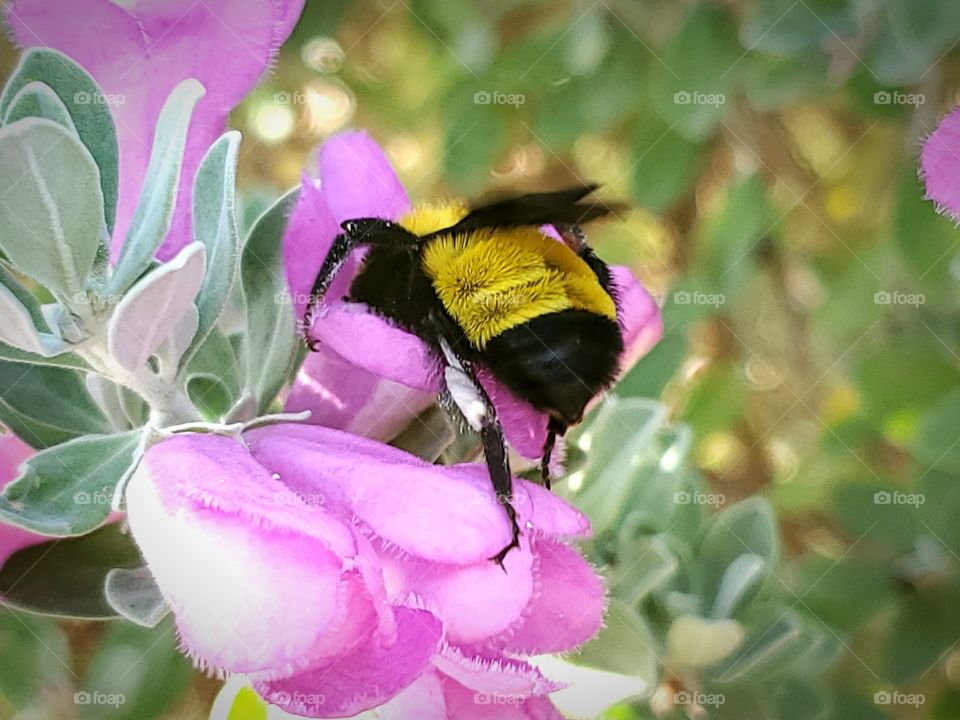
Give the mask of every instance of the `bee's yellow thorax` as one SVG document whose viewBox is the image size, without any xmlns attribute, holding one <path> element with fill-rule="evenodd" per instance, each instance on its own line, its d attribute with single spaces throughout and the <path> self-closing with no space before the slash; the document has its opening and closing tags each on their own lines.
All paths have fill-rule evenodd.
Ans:
<svg viewBox="0 0 960 720">
<path fill-rule="evenodd" d="M 505 331 L 542 315 L 569 309 L 581 309 L 616 320 L 616 306 L 586 262 L 564 244 L 543 235 L 537 228 L 497 228 L 470 231 L 456 236 L 441 236 L 429 242 L 423 249 L 422 264 L 442 304 L 462 329 L 470 342 L 481 349 L 492 339 Z M 407 229 L 422 235 L 454 224 L 466 214 L 465 206 L 454 204 L 415 210 L 400 221 Z"/>
<path fill-rule="evenodd" d="M 422 236 L 454 225 L 465 217 L 468 212 L 468 206 L 461 200 L 444 201 L 419 204 L 400 219 L 399 224 L 413 234 Z"/>
</svg>

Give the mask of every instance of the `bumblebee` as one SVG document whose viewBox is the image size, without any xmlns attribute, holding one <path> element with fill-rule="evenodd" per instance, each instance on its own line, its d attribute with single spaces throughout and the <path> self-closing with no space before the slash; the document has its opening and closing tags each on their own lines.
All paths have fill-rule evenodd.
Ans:
<svg viewBox="0 0 960 720">
<path fill-rule="evenodd" d="M 610 208 L 586 199 L 598 186 L 584 185 L 561 191 L 521 195 L 470 207 L 462 203 L 419 206 L 398 222 L 375 218 L 360 218 L 342 222 L 343 233 L 336 237 L 315 280 L 305 320 L 308 328 L 312 314 L 344 262 L 356 248 L 368 248 L 364 260 L 350 287 L 348 299 L 365 304 L 375 312 L 422 339 L 444 365 L 444 398 L 459 410 L 466 422 L 479 433 L 492 484 L 512 527 L 511 542 L 491 559 L 500 564 L 510 550 L 519 546 L 520 531 L 512 503 L 511 473 L 502 429 L 494 407 L 478 379 L 477 369 L 484 368 L 515 395 L 549 416 L 547 435 L 540 462 L 541 479 L 549 487 L 549 461 L 557 438 L 582 419 L 586 405 L 614 381 L 624 345 L 617 317 L 617 301 L 609 269 L 586 242 L 581 224 L 610 213 Z M 562 241 L 547 236 L 541 227 L 553 226 Z"/>
</svg>

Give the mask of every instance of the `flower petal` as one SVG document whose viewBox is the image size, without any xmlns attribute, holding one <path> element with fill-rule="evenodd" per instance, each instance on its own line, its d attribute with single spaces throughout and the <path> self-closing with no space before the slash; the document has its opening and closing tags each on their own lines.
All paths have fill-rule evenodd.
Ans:
<svg viewBox="0 0 960 720">
<path fill-rule="evenodd" d="M 302 181 L 299 195 L 289 218 L 284 234 L 284 266 L 287 283 L 297 317 L 303 318 L 316 276 L 340 229 L 338 224 L 326 204 L 317 182 L 306 177 Z M 355 263 L 351 263 L 337 276 L 325 297 L 325 301 L 342 296 L 346 292 L 355 269 Z"/>
<path fill-rule="evenodd" d="M 410 685 L 378 709 L 379 720 L 448 720 L 442 682 L 440 677 L 434 672 L 428 670 Z"/>
<path fill-rule="evenodd" d="M 481 653 L 471 654 L 444 642 L 432 663 L 439 671 L 463 685 L 479 692 L 493 693 L 523 698 L 546 694 L 563 687 L 548 680 L 538 669 L 524 661 L 495 653 Z"/>
<path fill-rule="evenodd" d="M 496 642 L 495 646 L 511 654 L 534 655 L 568 651 L 583 644 L 598 632 L 602 624 L 605 605 L 605 590 L 602 581 L 591 566 L 575 550 L 564 544 L 545 540 L 536 540 L 533 545 L 537 562 L 534 569 L 534 594 L 530 604 L 523 612 L 523 620 L 505 633 L 503 642 Z"/>
<path fill-rule="evenodd" d="M 447 706 L 448 718 L 455 720 L 463 719 L 476 720 L 564 720 L 563 716 L 559 713 L 547 697 L 526 697 L 501 693 L 479 692 L 464 686 L 452 678 L 444 677 L 443 682 L 444 698 Z"/>
<path fill-rule="evenodd" d="M 373 312 L 364 304 L 349 302 L 332 302 L 316 319 L 310 334 L 320 342 L 327 344 L 351 364 L 383 378 L 434 394 L 440 390 L 440 362 L 422 340 Z"/>
<path fill-rule="evenodd" d="M 338 513 L 352 513 L 381 538 L 410 554 L 434 561 L 464 564 L 481 561 L 492 556 L 510 541 L 509 526 L 488 482 L 477 477 L 475 470 L 486 471 L 481 465 L 470 470 L 432 465 L 404 452 L 371 440 L 321 426 L 292 424 L 256 429 L 244 435 L 256 459 L 279 473 L 284 484 L 298 494 L 323 494 L 324 506 Z M 457 541 L 450 543 L 451 529 L 455 529 Z"/>
<path fill-rule="evenodd" d="M 270 475 L 238 442 L 216 435 L 178 435 L 149 448 L 126 490 L 129 528 L 173 613 L 185 648 L 200 667 L 214 667 L 230 671 L 290 674 L 309 662 L 331 632 L 335 631 L 338 607 L 344 594 L 342 575 L 343 561 L 357 552 L 350 531 L 321 508 L 308 506 Z"/>
<path fill-rule="evenodd" d="M 622 328 L 625 349 L 621 361 L 620 371 L 621 377 L 660 340 L 663 334 L 663 323 L 661 311 L 654 299 L 630 270 L 623 266 L 612 266 L 611 275 L 617 291 L 618 299 L 618 319 Z"/>
<path fill-rule="evenodd" d="M 515 477 L 513 503 L 518 515 L 518 521 L 523 532 L 529 532 L 534 537 L 558 538 L 563 537 L 588 537 L 591 532 L 590 521 L 585 515 L 557 495 L 538 484 Z M 477 494 L 492 493 L 488 470 L 485 465 L 477 463 L 449 466 L 461 472 L 473 485 Z"/>
<path fill-rule="evenodd" d="M 207 88 L 207 95 L 199 102 L 190 126 L 173 224 L 158 257 L 168 259 L 191 241 L 191 202 L 193 177 L 204 153 L 225 128 L 228 113 L 250 91 L 268 65 L 301 11 L 305 0 L 280 0 L 238 3 L 227 0 L 142 0 L 136 3 L 115 3 L 108 0 L 76 0 L 52 5 L 44 0 L 15 0 L 6 13 L 16 41 L 21 47 L 49 46 L 62 51 L 88 70 L 106 94 L 117 99 L 111 107 L 116 121 L 120 152 L 120 178 L 117 220 L 112 249 L 114 258 L 122 246 L 146 171 L 157 118 L 167 96 L 179 82 L 193 76 Z"/>
<path fill-rule="evenodd" d="M 936 203 L 939 210 L 950 217 L 956 222 L 960 222 L 960 108 L 955 108 L 952 112 L 945 116 L 923 145 L 920 161 L 921 175 L 925 181 L 928 198 Z"/>
<path fill-rule="evenodd" d="M 535 408 L 527 402 L 517 397 L 488 371 L 482 368 L 478 373 L 481 384 L 488 395 L 495 408 L 509 446 L 520 455 L 529 459 L 537 459 L 541 457 L 547 435 L 548 416 Z"/>
<path fill-rule="evenodd" d="M 254 683 L 264 699 L 288 712 L 309 717 L 348 717 L 382 704 L 415 681 L 425 669 L 439 646 L 443 632 L 441 622 L 427 610 L 399 606 L 395 611 L 398 635 L 392 645 L 386 646 L 375 636 L 326 666 L 298 674 L 283 680 Z"/>
<path fill-rule="evenodd" d="M 380 146 L 365 132 L 347 132 L 333 136 L 324 142 L 320 152 L 319 168 L 324 198 L 338 224 L 350 219 L 374 217 L 391 220 L 397 220 L 410 209 L 410 201 L 401 183 Z"/>
<path fill-rule="evenodd" d="M 384 558 L 385 572 L 392 580 L 392 592 L 398 594 L 412 593 L 421 598 L 443 621 L 447 638 L 451 643 L 474 644 L 500 633 L 519 620 L 521 612 L 527 607 L 533 592 L 533 556 L 525 540 L 518 549 L 505 556 L 503 569 L 486 559 L 472 565 L 460 566 L 434 563 L 408 557 Z"/>
<path fill-rule="evenodd" d="M 418 415 L 435 402 L 435 395 L 378 376 L 344 358 L 331 345 L 322 345 L 317 352 L 309 354 L 299 371 L 285 403 L 285 412 L 311 411 L 309 423 L 343 430 L 381 440 L 391 440 Z M 389 357 L 392 350 L 383 345 L 378 353 L 379 358 Z"/>
</svg>

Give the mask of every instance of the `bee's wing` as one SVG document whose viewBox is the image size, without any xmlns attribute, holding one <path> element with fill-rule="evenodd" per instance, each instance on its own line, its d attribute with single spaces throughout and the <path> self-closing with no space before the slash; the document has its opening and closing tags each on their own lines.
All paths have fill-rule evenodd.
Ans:
<svg viewBox="0 0 960 720">
<path fill-rule="evenodd" d="M 546 224 L 567 225 L 578 225 L 617 211 L 619 205 L 586 200 L 584 199 L 598 188 L 598 184 L 587 184 L 559 191 L 528 194 L 495 200 L 473 208 L 462 220 L 452 227 L 440 232 L 461 231 L 487 227 L 537 226 Z"/>
</svg>

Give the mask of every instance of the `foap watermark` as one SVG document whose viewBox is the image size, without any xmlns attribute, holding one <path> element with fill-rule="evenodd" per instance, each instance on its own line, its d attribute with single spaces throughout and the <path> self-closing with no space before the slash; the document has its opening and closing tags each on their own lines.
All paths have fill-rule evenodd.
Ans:
<svg viewBox="0 0 960 720">
<path fill-rule="evenodd" d="M 918 693 L 905 693 L 897 691 L 879 691 L 874 694 L 874 703 L 878 705 L 888 705 L 909 706 L 918 708 L 925 703 L 925 695 Z"/>
<path fill-rule="evenodd" d="M 274 94 L 274 102 L 278 104 L 287 105 L 300 105 L 307 104 L 308 100 L 306 94 L 299 91 L 289 92 L 285 91 L 281 91 Z"/>
<path fill-rule="evenodd" d="M 875 105 L 906 105 L 916 107 L 924 104 L 926 100 L 925 95 L 916 93 L 906 93 L 899 91 L 892 91 L 883 90 L 875 92 L 873 99 Z"/>
<path fill-rule="evenodd" d="M 725 295 L 720 293 L 705 293 L 698 291 L 676 291 L 673 297 L 674 303 L 678 305 L 708 305 L 717 308 L 725 303 Z"/>
<path fill-rule="evenodd" d="M 526 698 L 520 694 L 479 692 L 474 694 L 474 704 L 479 705 L 512 706 L 518 706 L 522 704 Z"/>
<path fill-rule="evenodd" d="M 74 492 L 73 499 L 74 504 L 79 505 L 108 505 L 112 503 L 113 495 L 105 490 L 98 490 L 93 492 L 83 491 Z"/>
<path fill-rule="evenodd" d="M 925 495 L 921 493 L 906 493 L 898 491 L 878 491 L 874 493 L 873 501 L 875 505 L 905 505 L 917 507 L 925 503 Z"/>
<path fill-rule="evenodd" d="M 706 93 L 698 90 L 690 91 L 683 90 L 674 93 L 673 99 L 674 105 L 706 105 L 716 107 L 725 104 L 726 98 L 724 94 L 720 93 Z"/>
<path fill-rule="evenodd" d="M 674 503 L 678 505 L 706 505 L 712 507 L 718 507 L 726 502 L 724 494 L 705 493 L 698 491 L 691 492 L 683 491 L 679 491 L 674 494 Z"/>
<path fill-rule="evenodd" d="M 673 699 L 675 705 L 697 706 L 704 707 L 719 707 L 725 703 L 725 695 L 721 693 L 705 693 L 697 691 L 691 691 L 683 690 L 675 693 Z"/>
<path fill-rule="evenodd" d="M 295 305 L 299 306 L 308 304 L 314 296 L 310 293 L 292 293 L 285 289 L 277 292 L 274 297 L 274 302 L 279 305 L 286 306 Z"/>
<path fill-rule="evenodd" d="M 77 705 L 86 705 L 118 707 L 126 702 L 125 694 L 119 693 L 105 693 L 97 691 L 79 691 L 74 694 L 74 703 Z"/>
<path fill-rule="evenodd" d="M 75 307 L 82 306 L 91 306 L 99 308 L 105 308 L 114 306 L 122 300 L 123 294 L 95 293 L 84 291 L 77 291 L 70 296 L 70 304 Z"/>
<path fill-rule="evenodd" d="M 278 505 L 296 505 L 305 504 L 313 506 L 325 505 L 325 495 L 318 493 L 304 493 L 291 491 L 279 492 L 275 494 L 275 500 Z"/>
<path fill-rule="evenodd" d="M 124 104 L 126 100 L 125 95 L 121 94 L 106 94 L 99 92 L 78 91 L 74 93 L 73 100 L 76 105 L 92 105 L 103 104 L 116 107 Z"/>
<path fill-rule="evenodd" d="M 323 707 L 326 703 L 325 695 L 317 693 L 309 693 L 280 691 L 273 694 L 272 700 L 274 704 L 282 706 L 292 705 L 296 707 L 300 707 L 318 709 Z"/>
<path fill-rule="evenodd" d="M 481 105 L 510 105 L 516 107 L 524 104 L 526 100 L 525 95 L 520 93 L 506 93 L 498 91 L 488 91 L 482 90 L 476 92 L 473 97 L 474 104 Z"/>
<path fill-rule="evenodd" d="M 921 293 L 909 293 L 898 291 L 879 291 L 874 294 L 874 303 L 877 305 L 901 305 L 917 307 L 925 303 L 925 295 Z"/>
</svg>

